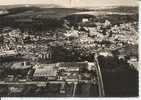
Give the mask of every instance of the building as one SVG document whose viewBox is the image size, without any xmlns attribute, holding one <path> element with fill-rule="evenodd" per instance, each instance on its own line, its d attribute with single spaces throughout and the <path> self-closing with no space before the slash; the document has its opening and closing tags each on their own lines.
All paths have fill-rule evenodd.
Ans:
<svg viewBox="0 0 141 100">
<path fill-rule="evenodd" d="M 98 55 L 106 57 L 112 57 L 113 55 L 111 51 L 110 53 L 110 51 L 105 49 L 101 49 L 98 53 Z"/>
<path fill-rule="evenodd" d="M 95 66 L 94 63 L 84 62 L 62 62 L 57 64 L 59 75 L 60 80 L 63 79 L 67 81 L 75 82 L 79 80 L 84 80 L 82 79 L 86 80 L 85 79 L 87 80 L 88 78 L 85 77 L 85 75 L 89 75 L 88 76 L 90 80 L 90 78 L 92 74 L 93 73 L 88 73 L 91 72 L 93 69 L 93 71 L 95 70 Z"/>
<path fill-rule="evenodd" d="M 15 76 L 17 78 L 26 79 L 27 77 L 27 75 L 32 66 L 30 62 L 25 62 L 27 61 L 23 62 L 15 62 L 10 68 L 11 70 L 9 74 L 11 74 Z"/>
<path fill-rule="evenodd" d="M 73 24 L 72 25 L 77 23 L 78 24 L 82 23 L 80 24 L 88 22 L 94 19 L 96 19 L 96 17 L 95 16 L 90 14 L 86 14 L 82 12 L 83 13 L 75 13 L 71 15 L 66 16 L 65 19 L 66 20 L 69 22 L 71 23 L 69 24 Z"/>
<path fill-rule="evenodd" d="M 18 52 L 15 50 L 8 50 L 6 51 L 1 51 L 0 53 L 0 57 L 3 57 L 14 56 L 18 55 Z"/>
<path fill-rule="evenodd" d="M 139 71 L 139 66 L 137 57 L 133 56 L 131 56 L 127 62 L 128 62 L 130 66 L 134 67 L 135 69 Z"/>
<path fill-rule="evenodd" d="M 122 59 L 123 61 L 126 57 L 126 55 L 122 54 L 121 54 L 119 56 L 118 54 L 118 59 L 121 60 Z"/>
<path fill-rule="evenodd" d="M 14 63 L 11 67 L 11 69 L 16 69 L 19 70 L 17 69 L 22 70 L 31 68 L 31 66 L 30 62 L 16 62 L 18 63 Z"/>
<path fill-rule="evenodd" d="M 22 56 L 15 50 L 2 50 L 0 53 L 0 60 L 1 62 L 6 61 L 11 61 L 17 59 L 18 59 Z"/>
<path fill-rule="evenodd" d="M 8 14 L 9 12 L 5 9 L 1 9 L 0 11 L 0 15 Z"/>
<path fill-rule="evenodd" d="M 36 65 L 32 67 L 35 69 L 35 70 L 33 74 L 33 79 L 36 80 L 43 80 L 41 79 L 45 80 L 43 79 L 48 80 L 53 80 L 57 79 L 57 70 L 55 64 L 39 64 L 41 65 Z"/>
<path fill-rule="evenodd" d="M 82 22 L 88 22 L 90 20 L 87 18 L 82 18 Z"/>
</svg>

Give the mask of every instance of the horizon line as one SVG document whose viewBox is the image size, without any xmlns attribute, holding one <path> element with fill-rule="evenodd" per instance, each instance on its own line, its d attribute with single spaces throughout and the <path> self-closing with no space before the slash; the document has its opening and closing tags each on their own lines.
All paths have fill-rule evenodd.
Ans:
<svg viewBox="0 0 141 100">
<path fill-rule="evenodd" d="M 0 4 L 0 6 L 8 6 L 21 5 L 30 5 L 28 6 L 33 5 L 54 5 L 62 7 L 70 8 L 77 7 L 75 8 L 79 7 L 77 8 L 86 7 L 90 7 L 88 8 L 95 7 L 102 7 L 100 8 L 105 7 L 117 7 L 115 6 L 119 7 L 121 6 L 130 7 L 139 7 L 139 4 L 135 5 L 102 5 L 104 6 L 99 5 L 95 6 L 97 5 L 91 6 L 71 6 L 73 7 L 65 6 L 53 3 L 47 4 L 48 3 L 45 4 L 41 3 L 37 3 L 31 4 L 33 3 L 28 3 L 26 4 L 27 3 L 23 4 L 18 3 L 20 4 Z"/>
</svg>

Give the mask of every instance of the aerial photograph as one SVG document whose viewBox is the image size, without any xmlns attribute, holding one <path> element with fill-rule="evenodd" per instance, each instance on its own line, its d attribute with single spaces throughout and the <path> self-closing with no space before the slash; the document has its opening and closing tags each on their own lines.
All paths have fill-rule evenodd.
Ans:
<svg viewBox="0 0 141 100">
<path fill-rule="evenodd" d="M 138 97 L 139 95 L 139 56 L 138 49 L 139 45 L 138 41 L 139 37 L 138 25 L 139 23 L 138 0 L 19 0 L 0 0 L 0 97 L 72 97 L 84 97 L 88 98 L 103 97 Z"/>
</svg>

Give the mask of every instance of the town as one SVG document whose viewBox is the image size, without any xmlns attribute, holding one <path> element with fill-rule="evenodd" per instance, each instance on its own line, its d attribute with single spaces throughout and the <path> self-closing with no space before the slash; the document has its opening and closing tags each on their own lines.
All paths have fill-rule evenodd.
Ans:
<svg viewBox="0 0 141 100">
<path fill-rule="evenodd" d="M 56 9 L 47 9 L 52 11 L 47 12 L 41 11 L 41 8 L 35 8 L 25 7 L 25 11 L 20 14 L 16 8 L 10 10 L 2 9 L 0 13 L 0 81 L 0 96 L 13 97 L 34 97 L 38 96 L 47 97 L 88 97 L 121 96 L 130 96 L 137 96 L 138 80 L 138 72 L 139 68 L 138 63 L 138 24 L 137 17 L 138 13 L 128 12 L 130 13 L 106 12 L 97 12 L 86 10 L 62 8 L 56 8 L 68 12 L 70 9 L 71 14 L 65 15 L 47 15 L 49 12 L 56 11 Z M 109 84 L 113 84 L 118 80 L 124 80 L 121 83 L 122 90 L 118 89 L 114 86 Z M 33 9 L 35 15 L 28 17 Z M 135 87 L 131 87 L 132 81 Z M 131 75 L 130 79 L 126 78 Z M 22 13 L 26 13 L 23 16 Z M 126 83 L 131 83 L 127 85 Z M 38 12 L 42 12 L 41 14 Z"/>
</svg>

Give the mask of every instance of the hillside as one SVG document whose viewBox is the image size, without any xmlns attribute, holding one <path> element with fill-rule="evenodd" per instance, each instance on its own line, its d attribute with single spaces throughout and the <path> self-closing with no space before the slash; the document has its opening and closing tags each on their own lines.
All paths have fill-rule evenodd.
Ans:
<svg viewBox="0 0 141 100">
<path fill-rule="evenodd" d="M 101 15 L 99 16 L 98 16 L 97 20 L 102 21 L 105 19 L 109 20 L 112 22 L 117 22 L 117 19 L 121 19 L 120 22 L 125 21 L 123 22 L 130 20 L 130 21 L 138 19 L 137 17 L 138 15 L 138 11 L 137 7 L 122 7 L 124 6 L 118 7 L 111 7 L 95 8 L 91 9 L 86 7 L 87 8 L 65 8 L 58 5 L 55 5 L 52 4 L 48 5 L 14 5 L 4 6 L 0 6 L 1 9 L 7 10 L 8 13 L 0 15 L 0 27 L 7 26 L 14 26 L 15 28 L 15 25 L 19 27 L 19 23 L 21 26 L 21 22 L 23 26 L 20 27 L 27 26 L 28 26 L 27 24 L 31 25 L 32 27 L 31 23 L 38 27 L 39 22 L 42 23 L 43 26 L 47 26 L 46 23 L 50 23 L 49 19 L 50 20 L 58 20 L 60 21 L 56 23 L 58 24 L 59 22 L 61 25 L 60 20 L 61 20 L 68 16 L 75 14 L 79 14 L 80 17 L 82 17 L 79 13 L 85 14 L 86 13 L 90 14 L 90 15 L 94 16 Z M 111 13 L 111 15 L 108 15 L 108 13 Z M 38 20 L 37 22 L 34 20 Z M 129 14 L 132 13 L 132 15 Z M 49 24 L 48 24 L 49 26 L 51 25 Z M 125 15 L 122 14 L 124 13 Z M 41 26 L 40 24 L 39 26 Z"/>
<path fill-rule="evenodd" d="M 136 6 L 116 6 L 118 7 L 114 6 L 108 6 L 106 7 L 91 8 L 87 8 L 94 11 L 104 11 L 117 12 L 130 13 L 138 13 L 138 7 Z"/>
</svg>

